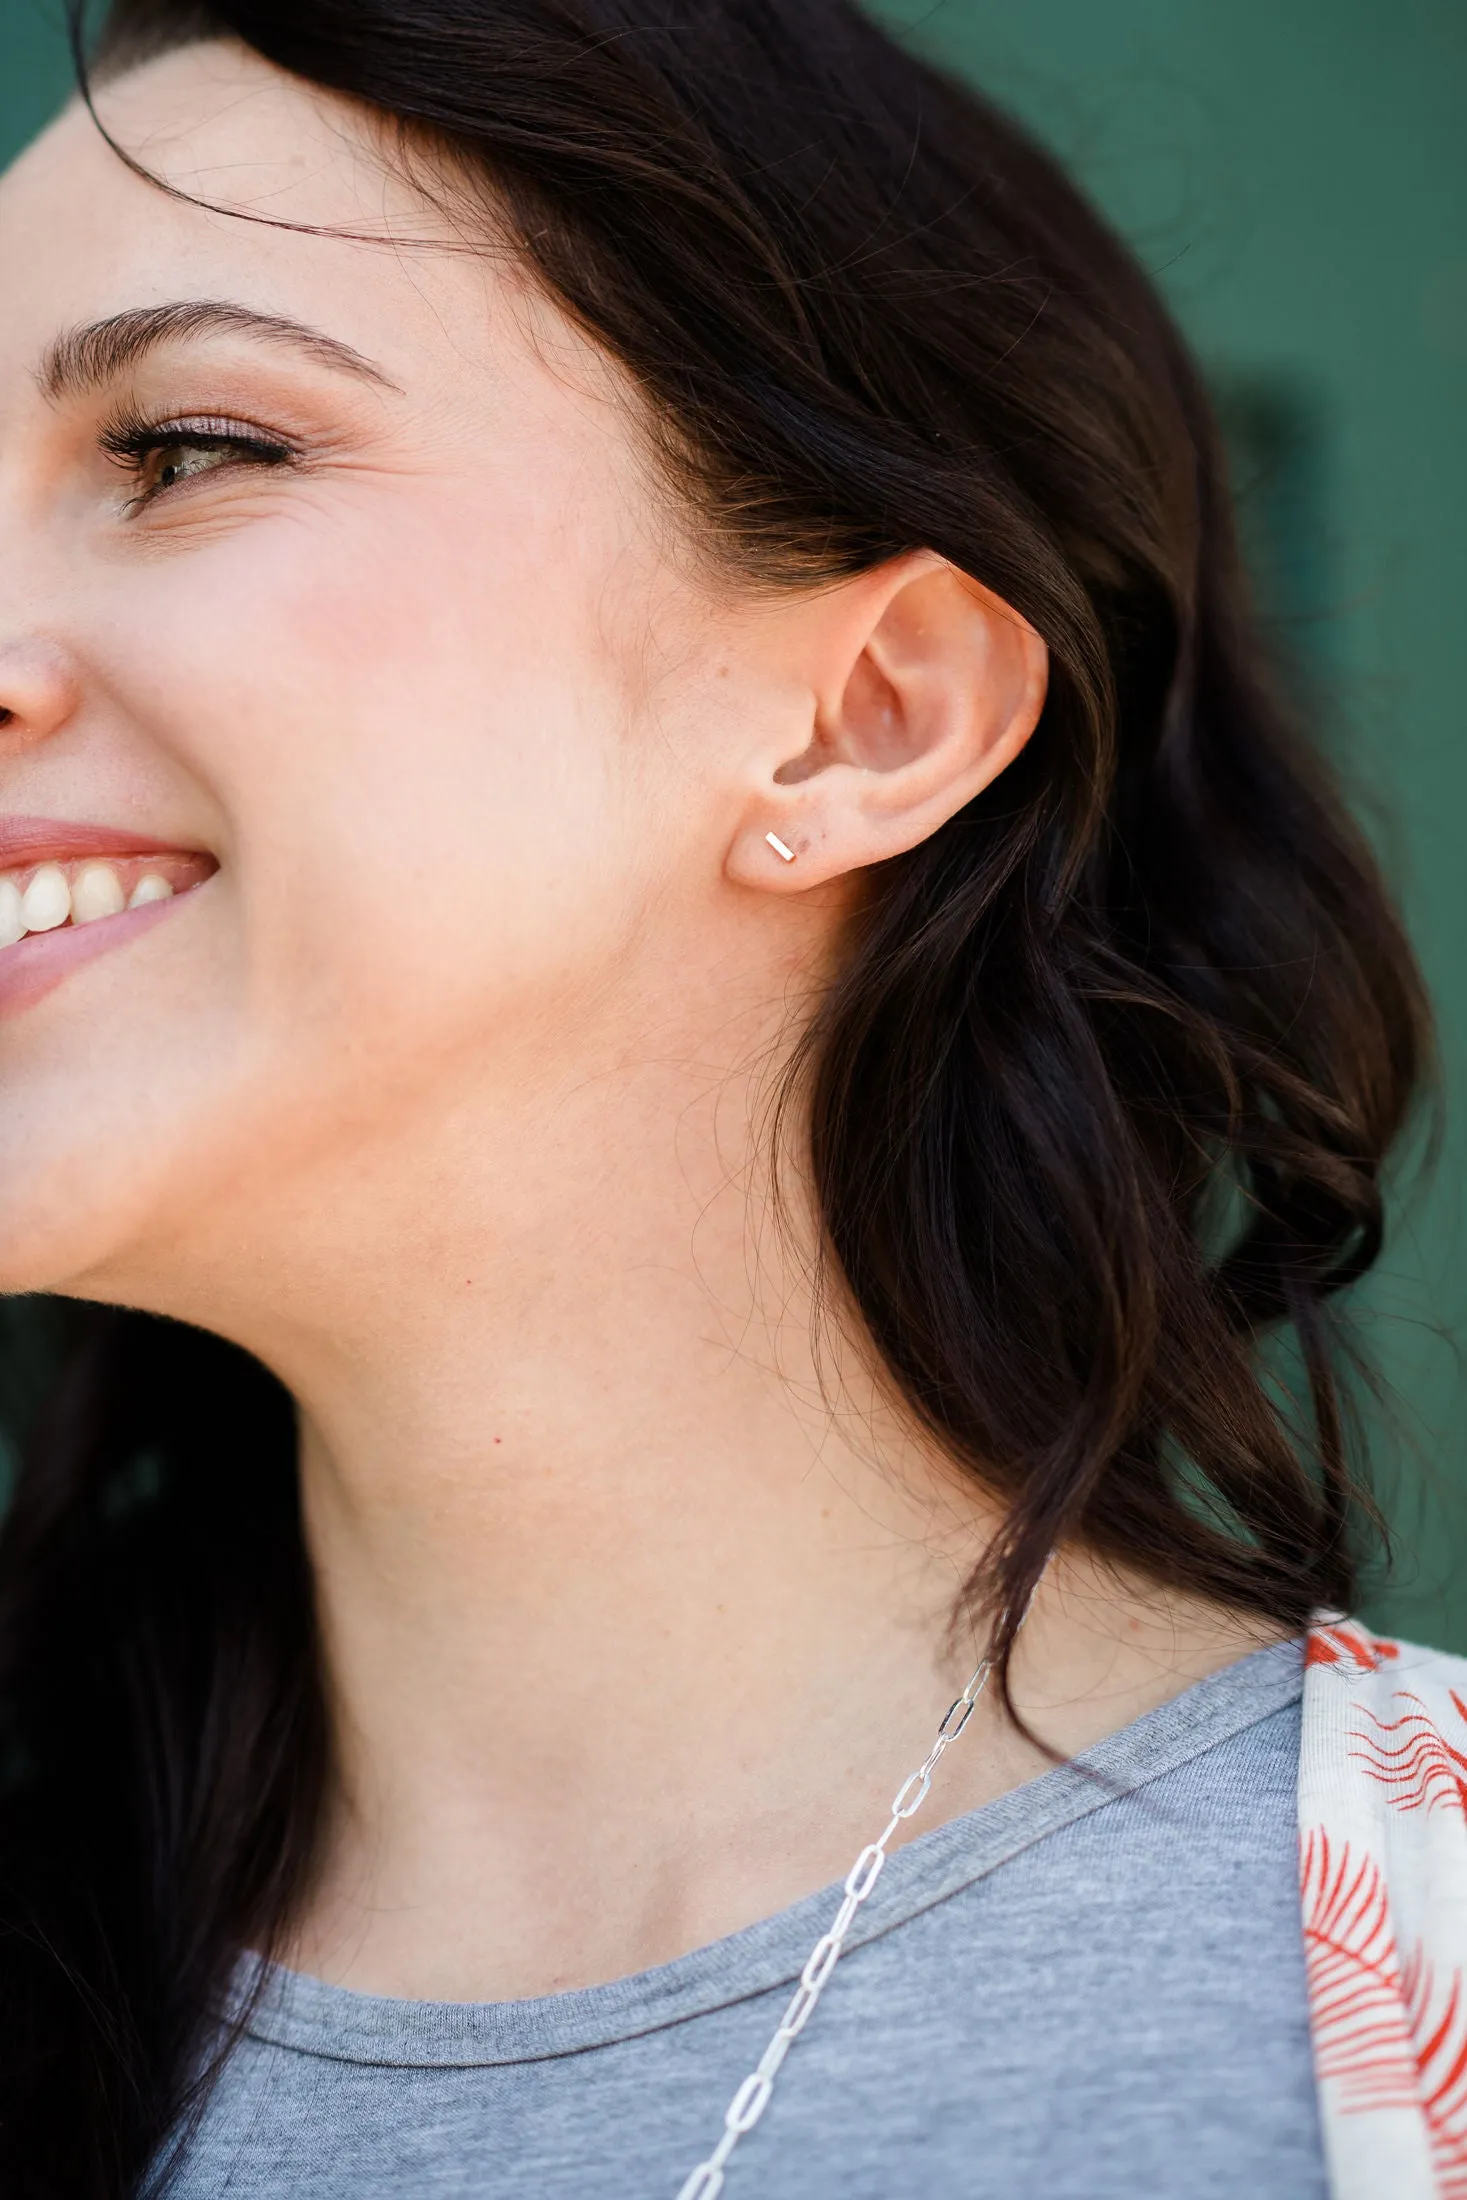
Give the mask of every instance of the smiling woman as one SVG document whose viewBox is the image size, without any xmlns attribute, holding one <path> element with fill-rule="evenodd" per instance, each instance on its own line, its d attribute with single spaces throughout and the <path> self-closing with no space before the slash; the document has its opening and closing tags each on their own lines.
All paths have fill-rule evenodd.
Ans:
<svg viewBox="0 0 1467 2200">
<path fill-rule="evenodd" d="M 1318 1608 L 1348 1606 L 1367 1529 L 1328 1304 L 1379 1249 L 1379 1173 L 1416 1092 L 1426 1021 L 1409 952 L 1361 842 L 1274 691 L 1240 582 L 1211 422 L 1193 368 L 1141 275 L 1054 168 L 998 115 L 908 58 L 839 0 L 119 0 L 80 99 L 0 184 L 0 1287 L 65 1303 L 65 1356 L 0 1540 L 0 2183 L 16 2197 L 566 2195 L 861 2193 L 1288 2196 L 1326 2191 L 1294 1870 L 1303 1631 Z M 1291 1328 L 1303 1396 L 1290 1404 L 1264 1347 Z M 1337 1630 L 1316 1666 L 1379 1656 Z"/>
</svg>

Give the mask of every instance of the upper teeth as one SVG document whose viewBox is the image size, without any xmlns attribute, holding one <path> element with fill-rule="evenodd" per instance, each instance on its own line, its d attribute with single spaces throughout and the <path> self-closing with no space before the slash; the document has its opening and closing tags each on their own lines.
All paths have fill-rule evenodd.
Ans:
<svg viewBox="0 0 1467 2200">
<path fill-rule="evenodd" d="M 45 862 L 32 872 L 23 888 L 18 873 L 0 873 L 0 947 L 11 946 L 30 934 L 58 929 L 69 921 L 78 926 L 174 895 L 175 887 L 160 871 L 144 868 L 129 894 L 115 864 L 91 860 L 72 865 Z"/>
</svg>

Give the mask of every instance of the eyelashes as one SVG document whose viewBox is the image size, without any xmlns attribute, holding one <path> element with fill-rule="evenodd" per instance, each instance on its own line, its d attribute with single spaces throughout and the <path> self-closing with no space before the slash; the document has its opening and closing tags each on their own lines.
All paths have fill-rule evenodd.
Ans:
<svg viewBox="0 0 1467 2200">
<path fill-rule="evenodd" d="M 125 509 L 132 515 L 199 479 L 237 471 L 241 466 L 275 470 L 295 464 L 298 455 L 292 445 L 256 426 L 223 416 L 201 415 L 150 421 L 139 416 L 123 416 L 113 422 L 98 439 L 101 448 L 129 478 L 134 489 Z"/>
</svg>

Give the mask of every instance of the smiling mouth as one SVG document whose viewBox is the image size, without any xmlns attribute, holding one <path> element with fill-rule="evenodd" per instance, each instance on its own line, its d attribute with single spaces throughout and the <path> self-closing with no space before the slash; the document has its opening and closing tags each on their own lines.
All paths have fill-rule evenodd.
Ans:
<svg viewBox="0 0 1467 2200">
<path fill-rule="evenodd" d="M 143 854 L 33 863 L 0 870 L 0 955 L 34 936 L 88 925 L 170 899 L 203 882 L 216 867 L 212 859 L 195 853 L 155 851 Z"/>
</svg>

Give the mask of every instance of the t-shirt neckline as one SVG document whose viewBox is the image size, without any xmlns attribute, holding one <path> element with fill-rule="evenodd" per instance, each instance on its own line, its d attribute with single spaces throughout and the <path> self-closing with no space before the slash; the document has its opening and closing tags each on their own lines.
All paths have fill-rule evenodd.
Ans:
<svg viewBox="0 0 1467 2200">
<path fill-rule="evenodd" d="M 793 1983 L 840 1898 L 838 1881 L 751 1925 L 654 1968 L 601 1984 L 536 1998 L 487 2003 L 442 2003 L 368 1995 L 277 1966 L 268 1966 L 245 2030 L 260 2041 L 331 2060 L 394 2068 L 474 2068 L 570 2055 L 641 2036 Z M 895 1853 L 846 1941 L 850 1952 L 889 1933 L 1058 1830 L 1135 1792 L 1297 1700 L 1302 1692 L 1302 1641 L 1296 1638 L 1258 1650 L 1210 1675 L 1068 1762 L 912 1840 Z M 252 1964 L 238 1972 L 231 1997 L 238 2009 L 256 1975 Z"/>
</svg>

